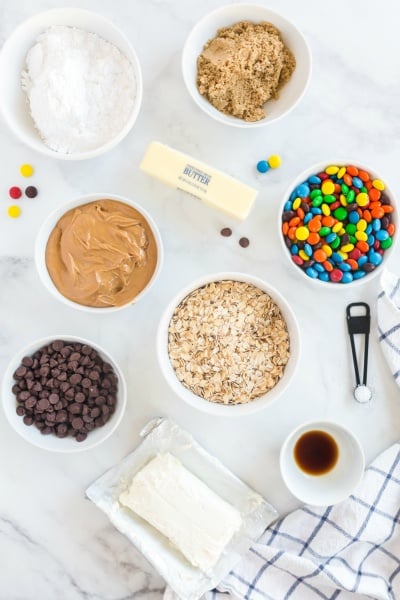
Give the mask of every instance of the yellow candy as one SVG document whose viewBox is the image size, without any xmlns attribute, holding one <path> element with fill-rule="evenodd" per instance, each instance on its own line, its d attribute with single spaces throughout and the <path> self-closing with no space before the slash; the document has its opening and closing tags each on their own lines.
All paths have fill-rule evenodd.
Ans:
<svg viewBox="0 0 400 600">
<path fill-rule="evenodd" d="M 338 172 L 337 174 L 337 178 L 340 179 L 342 179 L 346 172 L 346 167 L 341 167 Z"/>
<path fill-rule="evenodd" d="M 270 168 L 274 169 L 280 167 L 281 163 L 281 157 L 278 155 L 273 155 L 269 157 L 267 161 L 270 167 Z"/>
<path fill-rule="evenodd" d="M 347 260 L 348 258 L 348 254 L 342 250 L 339 250 L 338 253 L 343 259 L 343 260 Z"/>
<path fill-rule="evenodd" d="M 292 205 L 292 209 L 295 210 L 296 210 L 300 207 L 302 199 L 298 197 L 298 198 L 295 199 Z"/>
<path fill-rule="evenodd" d="M 342 224 L 339 220 L 338 222 L 334 224 L 332 228 L 332 232 L 337 233 L 339 233 L 342 228 Z"/>
<path fill-rule="evenodd" d="M 325 195 L 330 195 L 334 193 L 335 189 L 334 183 L 333 182 L 329 180 L 325 180 L 322 184 L 321 187 L 322 193 Z"/>
<path fill-rule="evenodd" d="M 7 212 L 9 217 L 14 218 L 15 218 L 19 217 L 21 213 L 21 209 L 20 207 L 16 205 L 11 205 L 13 206 L 9 206 Z"/>
<path fill-rule="evenodd" d="M 341 248 L 341 251 L 346 253 L 350 252 L 354 249 L 354 245 L 350 243 L 345 245 L 344 244 Z"/>
<path fill-rule="evenodd" d="M 346 207 L 347 205 L 347 201 L 346 197 L 342 194 L 340 196 L 340 202 L 342 206 Z"/>
<path fill-rule="evenodd" d="M 324 204 L 321 205 L 321 208 L 322 212 L 325 216 L 329 216 L 331 212 L 331 211 L 328 205 L 324 203 Z"/>
<path fill-rule="evenodd" d="M 23 164 L 22 166 L 21 164 L 20 171 L 21 175 L 25 177 L 30 177 L 33 175 L 34 171 L 33 167 L 29 164 Z"/>
<path fill-rule="evenodd" d="M 299 256 L 305 261 L 309 260 L 310 257 L 307 255 L 303 249 L 302 248 L 299 252 Z"/>
<path fill-rule="evenodd" d="M 385 188 L 385 186 L 384 182 L 378 179 L 376 179 L 372 181 L 372 186 L 380 191 L 383 191 Z"/>
<path fill-rule="evenodd" d="M 345 228 L 342 226 L 338 233 L 339 233 L 339 237 L 340 236 L 346 233 Z"/>
<path fill-rule="evenodd" d="M 363 207 L 368 205 L 369 203 L 369 197 L 367 193 L 361 192 L 356 197 L 356 202 L 358 206 Z"/>
<path fill-rule="evenodd" d="M 333 165 L 328 167 L 325 170 L 326 173 L 330 175 L 334 175 L 334 174 L 338 173 L 339 169 L 339 167 Z"/>
<path fill-rule="evenodd" d="M 326 253 L 327 257 L 330 257 L 332 255 L 333 251 L 331 247 L 329 245 L 325 244 L 324 244 L 321 249 Z"/>
<path fill-rule="evenodd" d="M 367 241 L 368 239 L 368 235 L 363 231 L 361 231 L 357 230 L 354 234 L 355 238 L 359 241 Z"/>
<path fill-rule="evenodd" d="M 309 231 L 307 227 L 301 226 L 297 228 L 295 234 L 296 238 L 301 241 L 305 241 L 308 237 L 309 235 Z"/>
<path fill-rule="evenodd" d="M 367 228 L 367 221 L 364 219 L 360 219 L 356 225 L 357 230 L 361 231 L 365 231 Z"/>
</svg>

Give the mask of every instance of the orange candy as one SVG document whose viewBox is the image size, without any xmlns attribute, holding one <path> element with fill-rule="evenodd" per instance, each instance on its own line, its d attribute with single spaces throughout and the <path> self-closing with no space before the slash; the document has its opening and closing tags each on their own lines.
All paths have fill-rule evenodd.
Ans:
<svg viewBox="0 0 400 600">
<path fill-rule="evenodd" d="M 324 263 L 323 261 L 323 265 L 325 269 L 327 272 L 331 272 L 333 270 L 333 266 L 329 261 L 325 261 Z"/>
<path fill-rule="evenodd" d="M 359 241 L 356 243 L 356 247 L 364 254 L 368 252 L 369 248 L 369 246 L 367 242 L 363 241 Z"/>
<path fill-rule="evenodd" d="M 392 237 L 395 232 L 395 225 L 392 223 L 390 223 L 387 229 L 388 232 L 391 237 Z"/>
<path fill-rule="evenodd" d="M 368 195 L 371 201 L 377 201 L 379 200 L 381 196 L 381 192 L 377 189 L 373 187 L 372 186 L 368 193 Z"/>
<path fill-rule="evenodd" d="M 320 239 L 320 237 L 318 233 L 314 232 L 310 232 L 307 241 L 310 245 L 314 245 L 319 243 Z"/>
<path fill-rule="evenodd" d="M 301 221 L 303 220 L 305 215 L 304 210 L 300 207 L 299 207 L 296 212 L 298 217 L 299 217 Z"/>
<path fill-rule="evenodd" d="M 326 261 L 327 257 L 327 255 L 325 251 L 321 249 L 318 249 L 314 251 L 313 256 L 316 262 L 323 263 Z"/>
<path fill-rule="evenodd" d="M 358 168 L 357 168 L 354 166 L 347 166 L 347 173 L 348 173 L 352 176 L 358 176 L 359 173 Z"/>
<path fill-rule="evenodd" d="M 289 239 L 294 240 L 295 238 L 296 227 L 290 227 L 287 233 Z"/>
<path fill-rule="evenodd" d="M 352 259 L 347 259 L 345 262 L 350 266 L 353 271 L 358 270 L 358 264 L 356 260 Z"/>
<path fill-rule="evenodd" d="M 369 224 L 372 220 L 372 216 L 370 210 L 367 209 L 363 211 L 363 217 Z"/>
<path fill-rule="evenodd" d="M 395 210 L 394 209 L 392 205 L 382 205 L 382 209 L 386 215 L 387 214 L 391 213 Z"/>
<path fill-rule="evenodd" d="M 308 224 L 308 228 L 310 232 L 318 232 L 321 228 L 321 222 L 320 218 L 316 217 L 313 217 L 309 222 Z"/>
<path fill-rule="evenodd" d="M 351 186 L 352 184 L 352 178 L 347 172 L 343 177 L 343 179 L 344 183 L 348 186 Z"/>
<path fill-rule="evenodd" d="M 328 215 L 329 216 L 324 216 L 322 219 L 322 225 L 326 226 L 327 227 L 332 228 L 336 221 L 332 216 Z"/>
<path fill-rule="evenodd" d="M 288 222 L 284 222 L 282 225 L 282 231 L 283 235 L 285 235 L 286 236 L 288 232 L 289 228 L 289 226 Z"/>
<path fill-rule="evenodd" d="M 371 213 L 372 216 L 375 220 L 375 218 L 380 219 L 385 215 L 385 213 L 382 207 L 377 207 L 373 209 L 372 208 Z"/>
<path fill-rule="evenodd" d="M 290 219 L 289 224 L 290 227 L 297 227 L 300 223 L 300 218 L 297 216 Z"/>
<path fill-rule="evenodd" d="M 359 170 L 358 172 L 358 176 L 364 183 L 368 181 L 369 181 L 370 178 L 368 173 L 367 172 L 363 170 Z"/>
</svg>

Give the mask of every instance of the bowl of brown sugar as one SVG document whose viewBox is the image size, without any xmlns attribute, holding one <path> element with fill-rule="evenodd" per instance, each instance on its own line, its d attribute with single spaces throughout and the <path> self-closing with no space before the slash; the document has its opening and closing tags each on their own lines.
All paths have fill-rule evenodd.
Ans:
<svg viewBox="0 0 400 600">
<path fill-rule="evenodd" d="M 164 311 L 159 325 L 157 337 L 157 351 L 160 367 L 172 390 L 187 403 L 200 410 L 217 415 L 239 416 L 252 413 L 265 407 L 284 393 L 294 376 L 300 355 L 300 337 L 296 319 L 289 305 L 277 290 L 260 279 L 243 273 L 225 272 L 206 276 L 192 283 L 179 292 Z"/>
<path fill-rule="evenodd" d="M 248 128 L 264 126 L 282 117 L 294 108 L 304 95 L 311 77 L 311 52 L 303 35 L 293 24 L 281 15 L 265 7 L 248 4 L 230 4 L 208 14 L 195 25 L 187 38 L 182 55 L 182 72 L 187 89 L 198 106 L 211 117 L 228 125 Z"/>
</svg>

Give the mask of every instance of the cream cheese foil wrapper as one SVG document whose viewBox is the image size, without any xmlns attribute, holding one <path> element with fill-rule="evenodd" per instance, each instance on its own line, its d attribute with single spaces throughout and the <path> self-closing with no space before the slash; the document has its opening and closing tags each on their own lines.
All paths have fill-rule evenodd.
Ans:
<svg viewBox="0 0 400 600">
<path fill-rule="evenodd" d="M 105 513 L 116 528 L 127 537 L 155 568 L 175 593 L 184 600 L 198 600 L 203 594 L 216 586 L 235 567 L 241 557 L 262 534 L 268 525 L 278 517 L 277 511 L 260 495 L 246 485 L 196 442 L 190 434 L 168 418 L 158 418 L 152 420 L 141 433 L 143 440 L 139 446 L 119 463 L 90 485 L 86 492 L 87 497 Z M 209 488 L 239 511 L 242 519 L 242 526 L 232 539 L 211 571 L 206 573 L 192 566 L 179 551 L 172 547 L 167 538 L 132 511 L 120 504 L 118 500 L 121 493 L 127 489 L 134 475 L 153 458 L 158 454 L 168 452 L 178 458 L 186 468 L 205 483 Z"/>
</svg>

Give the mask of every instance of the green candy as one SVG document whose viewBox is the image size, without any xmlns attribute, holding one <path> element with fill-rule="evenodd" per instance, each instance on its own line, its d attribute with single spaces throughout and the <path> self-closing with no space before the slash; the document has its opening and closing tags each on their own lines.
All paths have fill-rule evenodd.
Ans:
<svg viewBox="0 0 400 600">
<path fill-rule="evenodd" d="M 336 237 L 331 243 L 330 245 L 334 250 L 338 248 L 340 246 L 341 242 L 341 241 L 340 237 Z"/>
<path fill-rule="evenodd" d="M 341 186 L 341 190 L 344 195 L 346 195 L 349 191 L 349 187 L 345 184 L 343 183 Z"/>
<path fill-rule="evenodd" d="M 324 237 L 328 235 L 331 231 L 331 228 L 324 226 L 323 226 L 318 232 L 320 236 Z"/>
<path fill-rule="evenodd" d="M 361 187 L 360 192 L 364 193 L 368 193 L 368 191 L 366 187 L 364 186 L 362 186 L 362 189 Z"/>
<path fill-rule="evenodd" d="M 356 240 L 355 236 L 351 235 L 349 235 L 349 239 L 350 243 L 354 244 L 354 246 L 357 242 L 357 238 Z"/>
<path fill-rule="evenodd" d="M 391 247 L 392 245 L 392 239 L 393 238 L 389 237 L 385 240 L 381 241 L 380 245 L 382 249 L 386 249 L 385 250 Z"/>
<path fill-rule="evenodd" d="M 340 220 L 338 221 L 343 221 L 346 217 L 347 216 L 347 212 L 345 208 L 343 207 L 338 207 L 333 213 L 336 219 Z"/>
<path fill-rule="evenodd" d="M 319 207 L 323 202 L 324 201 L 322 195 L 318 196 L 317 196 L 313 199 L 312 200 L 312 206 L 315 207 Z"/>
<path fill-rule="evenodd" d="M 355 194 L 354 190 L 350 189 L 348 192 L 346 199 L 347 203 L 350 204 L 354 201 L 355 195 Z"/>
<path fill-rule="evenodd" d="M 348 223 L 345 228 L 347 234 L 352 235 L 356 232 L 357 228 L 355 224 L 349 223 Z"/>
<path fill-rule="evenodd" d="M 319 189 L 315 189 L 311 191 L 310 196 L 310 197 L 312 200 L 318 196 L 320 196 L 322 195 L 322 191 Z"/>
<path fill-rule="evenodd" d="M 335 196 L 331 195 L 327 195 L 325 196 L 324 197 L 324 202 L 328 204 L 330 204 L 336 201 L 336 200 Z"/>
</svg>

